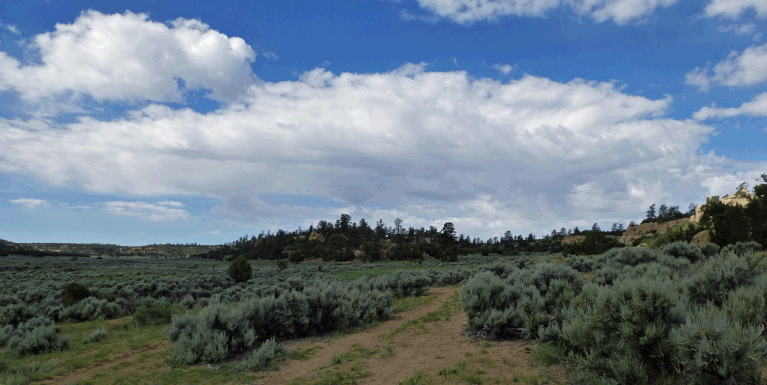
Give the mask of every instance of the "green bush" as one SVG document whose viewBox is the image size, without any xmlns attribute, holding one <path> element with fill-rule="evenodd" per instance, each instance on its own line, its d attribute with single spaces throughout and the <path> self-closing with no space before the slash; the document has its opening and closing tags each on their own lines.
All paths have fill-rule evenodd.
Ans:
<svg viewBox="0 0 767 385">
<path fill-rule="evenodd" d="M 68 337 L 63 338 L 59 336 L 59 330 L 50 319 L 42 317 L 37 317 L 19 324 L 8 341 L 9 348 L 14 351 L 23 356 L 42 353 L 57 350 L 65 350 L 68 346 Z"/>
<path fill-rule="evenodd" d="M 284 259 L 282 259 L 277 261 L 277 265 L 280 270 L 284 270 L 288 268 L 289 264 L 289 261 Z"/>
<path fill-rule="evenodd" d="M 30 306 L 22 304 L 13 304 L 3 307 L 0 311 L 0 326 L 9 325 L 15 328 L 20 323 L 25 322 L 37 316 L 37 311 Z"/>
<path fill-rule="evenodd" d="M 732 244 L 728 245 L 721 249 L 720 254 L 726 254 L 731 253 L 737 255 L 744 255 L 748 253 L 754 252 L 758 252 L 762 250 L 762 246 L 758 243 L 753 241 L 747 242 L 739 242 Z"/>
<path fill-rule="evenodd" d="M 246 352 L 270 339 L 282 340 L 310 336 L 387 319 L 391 315 L 392 296 L 391 291 L 361 290 L 350 283 L 317 281 L 303 286 L 302 291 L 288 289 L 275 296 L 252 297 L 234 306 L 215 303 L 204 308 L 196 315 L 174 315 L 168 333 L 169 338 L 173 344 L 173 360 L 179 363 L 190 364 L 201 362 L 220 362 L 233 355 Z"/>
<path fill-rule="evenodd" d="M 231 262 L 229 269 L 229 276 L 237 282 L 246 282 L 252 278 L 252 267 L 248 261 L 244 256 L 238 256 L 235 260 Z"/>
<path fill-rule="evenodd" d="M 663 253 L 674 257 L 687 259 L 692 262 L 696 262 L 700 260 L 703 260 L 705 256 L 700 249 L 694 244 L 682 241 L 671 243 L 665 246 L 662 250 Z"/>
<path fill-rule="evenodd" d="M 69 306 L 73 305 L 81 300 L 91 296 L 90 291 L 82 284 L 74 281 L 62 287 L 62 299 L 65 306 Z"/>
<path fill-rule="evenodd" d="M 643 263 L 656 262 L 661 257 L 656 251 L 641 247 L 631 248 L 612 249 L 604 253 L 599 259 L 606 264 L 618 267 L 625 266 L 635 266 Z"/>
<path fill-rule="evenodd" d="M 537 288 L 531 284 L 515 283 L 510 280 L 505 280 L 490 273 L 486 272 L 478 274 L 464 285 L 459 296 L 462 307 L 468 318 L 467 328 L 469 332 L 491 339 L 502 338 L 524 338 L 535 337 L 540 327 L 547 324 L 550 320 L 546 312 L 546 303 Z"/>
<path fill-rule="evenodd" d="M 608 286 L 586 285 L 578 298 L 574 299 L 562 326 L 563 339 L 572 351 L 602 364 L 601 370 L 609 372 L 622 383 L 642 383 L 647 373 L 655 374 L 670 371 L 671 367 L 667 366 L 673 352 L 673 346 L 669 343 L 668 336 L 673 327 L 682 323 L 684 319 L 685 305 L 680 299 L 679 287 L 668 280 L 652 280 L 637 279 L 626 281 L 622 281 L 620 285 Z"/>
<path fill-rule="evenodd" d="M 237 369 L 244 371 L 252 371 L 252 372 L 264 370 L 270 368 L 274 360 L 287 356 L 288 352 L 284 344 L 276 342 L 274 338 L 272 338 L 267 340 L 256 349 L 251 352 L 237 365 Z"/>
<path fill-rule="evenodd" d="M 744 325 L 729 318 L 726 312 L 710 304 L 708 304 L 690 312 L 685 323 L 671 331 L 670 340 L 675 347 L 674 360 L 684 378 L 683 383 L 692 384 L 761 384 L 761 371 L 767 351 L 767 344 L 761 336 L 763 326 Z"/>
<path fill-rule="evenodd" d="M 752 283 L 754 278 L 764 271 L 759 265 L 759 261 L 751 255 L 739 256 L 732 254 L 721 254 L 703 262 L 696 274 L 688 278 L 687 287 L 690 300 L 694 303 L 702 305 L 710 301 L 720 307 L 731 291 L 743 285 L 748 285 Z"/>
<path fill-rule="evenodd" d="M 711 257 L 719 253 L 721 249 L 722 248 L 718 245 L 714 243 L 709 243 L 702 245 L 700 248 L 701 252 L 707 257 Z"/>
<path fill-rule="evenodd" d="M 76 303 L 75 304 L 64 309 L 59 313 L 60 319 L 79 322 L 97 319 L 100 318 L 107 319 L 111 319 L 115 318 L 121 314 L 121 307 L 115 303 L 107 301 L 106 299 L 98 299 L 95 297 L 89 297 Z"/>
<path fill-rule="evenodd" d="M 106 330 L 102 328 L 98 328 L 91 334 L 87 336 L 83 339 L 83 344 L 89 344 L 99 342 L 103 340 L 106 336 Z"/>
<path fill-rule="evenodd" d="M 595 268 L 594 260 L 590 258 L 586 258 L 582 256 L 570 256 L 565 261 L 565 265 L 579 272 L 588 273 L 592 272 Z"/>
<path fill-rule="evenodd" d="M 137 309 L 134 314 L 134 319 L 139 326 L 159 325 L 169 324 L 172 320 L 173 308 L 169 305 L 153 299 L 149 299 L 148 304 Z"/>
</svg>

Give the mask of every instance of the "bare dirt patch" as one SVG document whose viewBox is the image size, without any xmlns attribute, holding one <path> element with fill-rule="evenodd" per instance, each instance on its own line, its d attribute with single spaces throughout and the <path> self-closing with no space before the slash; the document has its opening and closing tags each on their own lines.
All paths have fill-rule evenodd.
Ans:
<svg viewBox="0 0 767 385">
<path fill-rule="evenodd" d="M 96 364 L 78 369 L 69 373 L 58 375 L 51 379 L 39 383 L 41 384 L 52 385 L 52 384 L 61 385 L 70 384 L 90 379 L 93 375 L 106 371 L 119 365 L 125 366 L 119 371 L 130 371 L 138 363 L 136 362 L 142 355 L 147 354 L 151 355 L 160 353 L 165 350 L 171 347 L 170 341 L 165 340 L 153 344 L 144 348 L 131 351 L 114 357 Z"/>
</svg>

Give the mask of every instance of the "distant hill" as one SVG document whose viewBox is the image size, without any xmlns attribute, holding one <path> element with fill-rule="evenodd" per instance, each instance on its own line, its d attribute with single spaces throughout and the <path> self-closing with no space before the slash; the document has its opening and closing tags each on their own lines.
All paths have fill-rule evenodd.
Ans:
<svg viewBox="0 0 767 385">
<path fill-rule="evenodd" d="M 110 244 L 44 243 L 15 243 L 0 239 L 0 256 L 12 254 L 35 256 L 77 256 L 81 257 L 100 256 L 123 257 L 135 256 L 180 258 L 203 253 L 213 250 L 217 246 L 190 244 L 155 244 L 143 246 L 122 246 Z"/>
</svg>

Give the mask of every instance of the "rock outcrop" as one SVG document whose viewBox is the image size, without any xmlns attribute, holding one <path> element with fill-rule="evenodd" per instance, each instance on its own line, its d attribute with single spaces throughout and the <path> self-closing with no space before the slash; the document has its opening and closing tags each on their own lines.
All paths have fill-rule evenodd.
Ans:
<svg viewBox="0 0 767 385">
<path fill-rule="evenodd" d="M 698 233 L 693 237 L 692 242 L 694 244 L 699 247 L 703 245 L 711 242 L 711 231 L 709 230 L 705 230 Z"/>
<path fill-rule="evenodd" d="M 721 198 L 721 202 L 726 205 L 733 206 L 740 205 L 746 207 L 753 197 L 753 196 L 749 194 L 747 190 L 744 188 L 733 194 L 725 196 Z M 690 222 L 694 223 L 698 223 L 702 219 L 703 209 L 706 205 L 698 205 L 696 208 L 695 214 L 690 218 Z M 718 199 L 715 196 L 714 199 Z"/>
<path fill-rule="evenodd" d="M 686 223 L 690 221 L 689 217 L 662 223 L 645 223 L 638 225 L 630 225 L 625 233 L 619 238 L 619 242 L 629 245 L 636 239 L 649 234 L 660 235 L 672 228 Z"/>
<path fill-rule="evenodd" d="M 569 244 L 578 243 L 582 242 L 585 238 L 585 236 L 581 235 L 569 235 L 571 236 L 566 236 L 562 239 L 561 244 L 564 245 Z"/>
<path fill-rule="evenodd" d="M 564 237 L 561 242 L 562 245 L 577 243 L 581 242 L 585 239 L 585 235 L 570 235 Z M 606 235 L 606 237 L 611 238 L 618 240 L 619 238 L 618 236 L 610 235 Z"/>
</svg>

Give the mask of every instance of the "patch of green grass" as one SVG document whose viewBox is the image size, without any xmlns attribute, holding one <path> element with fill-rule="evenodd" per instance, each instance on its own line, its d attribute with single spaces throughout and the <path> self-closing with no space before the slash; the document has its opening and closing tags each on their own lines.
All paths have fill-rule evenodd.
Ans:
<svg viewBox="0 0 767 385">
<path fill-rule="evenodd" d="M 451 316 L 461 310 L 461 305 L 458 299 L 458 291 L 453 296 L 442 304 L 438 310 L 428 313 L 422 317 L 415 319 L 410 319 L 392 332 L 380 335 L 380 338 L 392 342 L 396 335 L 410 328 L 416 328 L 418 334 L 423 333 L 427 333 L 428 329 L 425 324 L 427 323 L 445 320 L 449 320 Z"/>
<path fill-rule="evenodd" d="M 467 362 L 463 361 L 458 363 L 452 368 L 444 368 L 440 370 L 439 375 L 448 378 L 454 377 L 458 379 L 461 383 L 476 384 L 482 384 L 483 382 L 481 375 L 484 374 L 484 371 L 478 369 L 471 372 L 467 367 Z"/>
<path fill-rule="evenodd" d="M 396 267 L 376 268 L 357 270 L 341 271 L 332 274 L 335 276 L 349 280 L 355 280 L 367 275 L 392 275 L 395 271 L 403 269 L 412 270 L 424 270 L 429 269 L 442 270 L 455 268 L 455 266 L 414 266 L 410 263 L 406 262 L 401 262 L 401 266 Z M 471 267 L 474 265 L 467 265 L 466 267 Z"/>
<path fill-rule="evenodd" d="M 386 359 L 390 357 L 394 356 L 394 350 L 392 345 L 386 345 L 381 351 L 379 355 L 381 359 Z"/>
<path fill-rule="evenodd" d="M 289 385 L 357 385 L 360 379 L 372 376 L 372 373 L 366 370 L 364 364 L 358 363 L 347 370 L 323 370 L 307 378 L 300 378 L 292 381 Z"/>
<path fill-rule="evenodd" d="M 434 383 L 432 381 L 425 372 L 421 371 L 416 371 L 414 374 L 402 382 L 400 382 L 400 385 L 430 385 Z"/>
<path fill-rule="evenodd" d="M 298 350 L 290 352 L 287 357 L 288 359 L 306 361 L 320 349 L 323 348 L 320 346 L 316 346 L 305 350 Z"/>
<path fill-rule="evenodd" d="M 560 382 L 548 375 L 543 375 L 537 376 L 531 375 L 527 375 L 520 373 L 515 373 L 512 377 L 511 381 L 514 383 L 521 383 L 533 385 L 554 384 L 560 384 Z"/>
<path fill-rule="evenodd" d="M 431 303 L 435 298 L 434 296 L 421 296 L 419 297 L 405 297 L 396 299 L 393 301 L 392 308 L 393 313 L 396 313 L 417 308 Z"/>
<path fill-rule="evenodd" d="M 79 368 L 95 365 L 131 351 L 135 349 L 139 349 L 167 339 L 167 325 L 161 325 L 140 327 L 133 321 L 131 316 L 112 321 L 98 320 L 76 323 L 62 323 L 58 325 L 61 329 L 61 335 L 70 337 L 68 349 L 63 351 L 55 351 L 37 355 L 21 357 L 7 349 L 0 351 L 0 361 L 7 363 L 8 367 L 4 375 L 9 378 L 0 377 L 0 383 L 25 383 L 18 378 L 25 377 L 27 382 L 49 379 L 57 375 L 71 372 Z M 84 343 L 96 328 L 106 330 L 105 338 L 97 343 Z M 41 365 L 40 362 L 54 362 L 54 365 Z"/>
<path fill-rule="evenodd" d="M 530 357 L 530 362 L 540 364 L 545 366 L 549 366 L 560 363 L 564 355 L 564 350 L 560 347 L 556 345 L 543 343 L 536 346 L 532 353 Z"/>
</svg>

